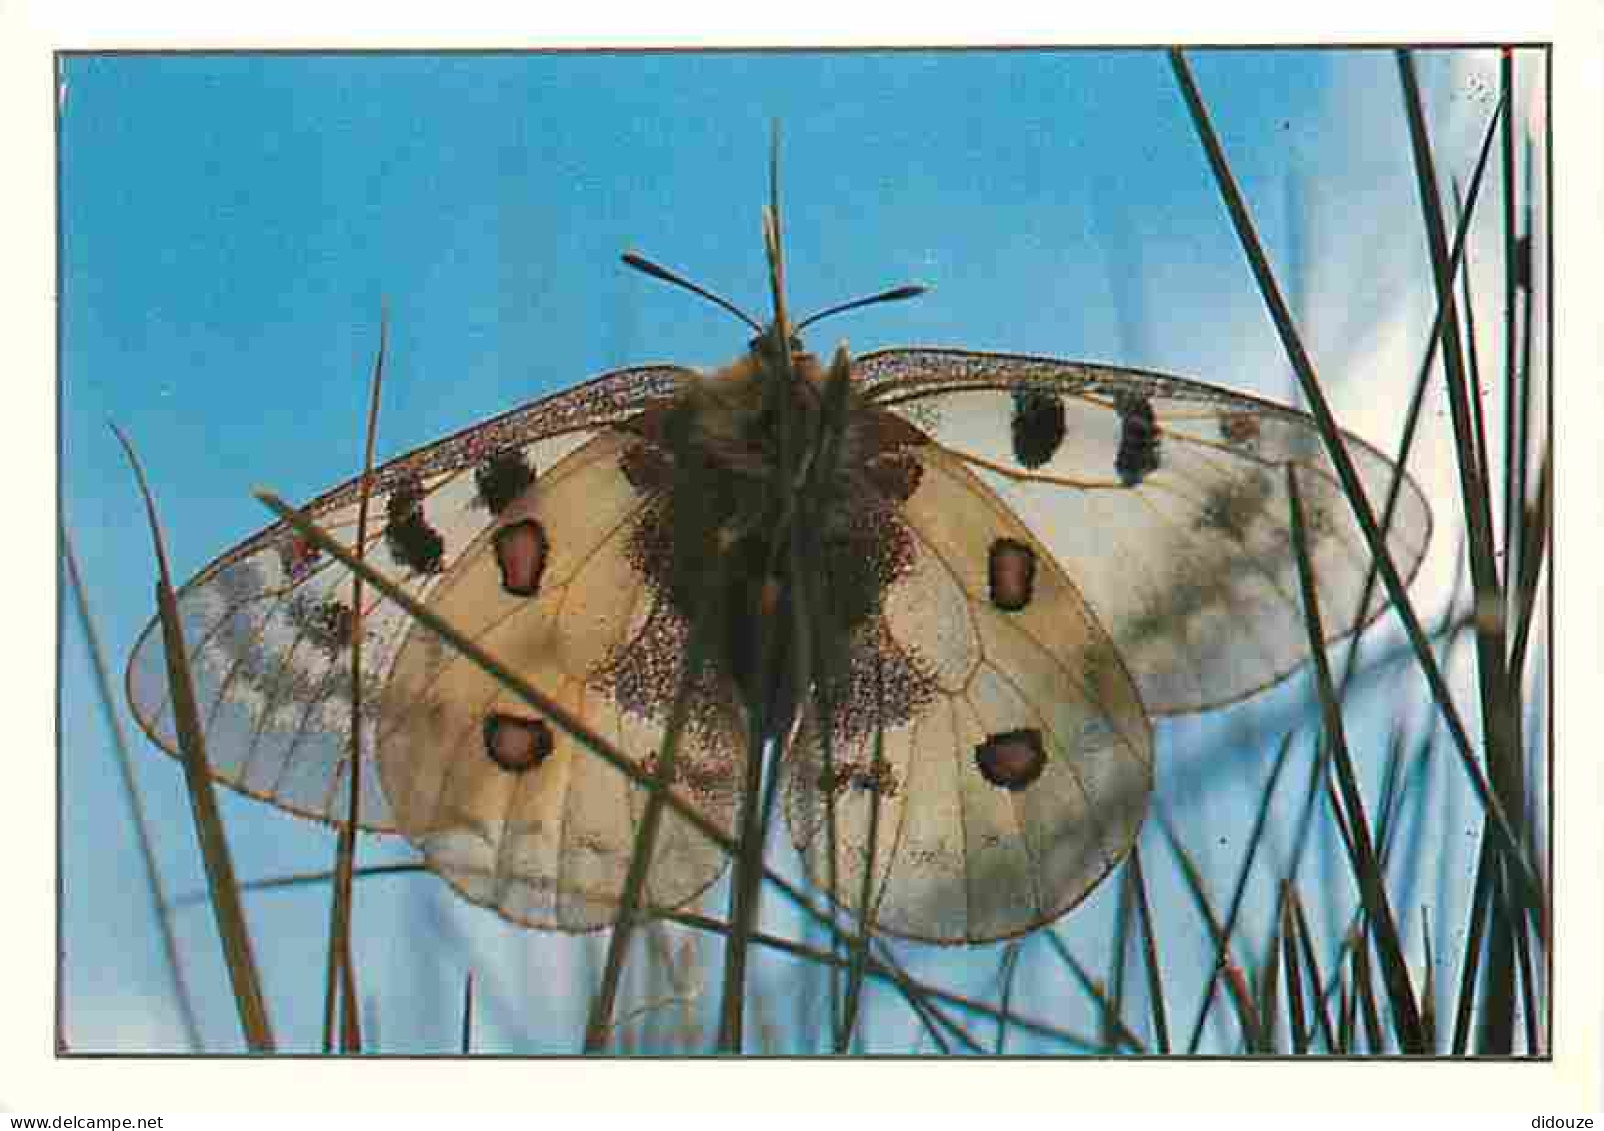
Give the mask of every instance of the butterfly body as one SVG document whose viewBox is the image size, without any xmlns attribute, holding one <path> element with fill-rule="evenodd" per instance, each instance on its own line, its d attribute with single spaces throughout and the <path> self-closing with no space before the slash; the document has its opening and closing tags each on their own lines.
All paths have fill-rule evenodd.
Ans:
<svg viewBox="0 0 1604 1131">
<path fill-rule="evenodd" d="M 814 560 L 840 546 L 852 477 L 836 457 L 842 449 L 838 430 L 826 435 L 821 410 L 824 374 L 811 354 L 780 357 L 765 334 L 745 357 L 712 374 L 692 376 L 672 403 L 623 426 L 640 440 L 626 455 L 632 485 L 650 500 L 645 521 L 632 538 L 637 571 L 686 623 L 706 626 L 708 662 L 715 678 L 730 684 L 747 717 L 759 716 L 759 729 L 769 737 L 785 732 L 800 687 L 807 682 L 785 606 L 797 593 L 792 539 L 808 541 Z M 858 592 L 863 604 L 873 596 Z"/>
</svg>

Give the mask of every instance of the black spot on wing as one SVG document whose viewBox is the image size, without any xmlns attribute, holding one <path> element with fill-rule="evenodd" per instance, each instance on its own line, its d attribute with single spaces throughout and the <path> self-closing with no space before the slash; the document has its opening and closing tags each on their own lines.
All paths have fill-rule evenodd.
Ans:
<svg viewBox="0 0 1604 1131">
<path fill-rule="evenodd" d="M 1121 390 L 1115 397 L 1115 407 L 1121 421 L 1121 431 L 1115 466 L 1122 483 L 1128 487 L 1134 487 L 1160 466 L 1159 433 L 1150 400 L 1144 395 Z"/>
<path fill-rule="evenodd" d="M 511 448 L 497 452 L 475 468 L 475 480 L 479 498 L 493 515 L 499 515 L 534 482 L 536 475 L 521 449 Z"/>
<path fill-rule="evenodd" d="M 1065 410 L 1059 397 L 1054 393 L 1034 387 L 1015 388 L 1013 396 L 1014 404 L 1010 424 L 1014 456 L 1025 469 L 1036 469 L 1051 460 L 1063 443 L 1066 432 Z"/>
<path fill-rule="evenodd" d="M 443 569 L 444 537 L 426 520 L 423 509 L 423 489 L 417 477 L 411 476 L 397 481 L 392 487 L 386 503 L 387 513 L 385 539 L 395 563 L 420 574 L 433 574 Z"/>
</svg>

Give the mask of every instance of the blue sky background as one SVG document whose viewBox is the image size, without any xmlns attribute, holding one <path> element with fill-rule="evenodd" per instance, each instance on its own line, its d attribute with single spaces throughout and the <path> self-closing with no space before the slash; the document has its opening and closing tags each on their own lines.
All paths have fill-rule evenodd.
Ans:
<svg viewBox="0 0 1604 1131">
<path fill-rule="evenodd" d="M 1290 376 L 1162 52 L 1026 52 L 808 54 L 152 56 L 67 58 L 60 116 L 61 502 L 116 677 L 151 611 L 152 557 L 131 475 L 105 423 L 114 420 L 138 445 L 162 513 L 175 572 L 183 578 L 268 521 L 251 488 L 304 498 L 355 472 L 381 303 L 391 325 L 379 451 L 388 456 L 606 369 L 655 360 L 717 365 L 741 351 L 748 332 L 719 310 L 621 267 L 618 252 L 636 248 L 765 317 L 766 280 L 759 226 L 772 121 L 779 120 L 791 307 L 801 313 L 910 279 L 934 288 L 918 301 L 857 313 L 814 330 L 813 347 L 933 344 L 1045 354 L 1151 368 L 1286 399 Z M 1194 52 L 1190 61 L 1238 179 L 1345 425 L 1387 448 L 1426 336 L 1429 293 L 1394 60 L 1388 53 Z M 451 1050 L 464 971 L 482 978 L 481 1047 L 503 1051 L 572 1052 L 600 951 L 589 943 L 510 928 L 427 877 L 366 882 L 358 895 L 360 958 L 379 1048 L 410 1053 Z M 66 1038 L 78 1050 L 179 1050 L 184 1044 L 82 640 L 69 614 L 61 675 L 61 827 Z M 1268 757 L 1242 740 L 1260 711 L 1281 719 L 1307 705 L 1301 675 L 1245 708 L 1159 727 L 1160 793 L 1225 892 Z M 327 905 L 322 889 L 255 897 L 249 906 L 281 1045 L 309 1051 L 318 1041 Z M 1442 175 L 1468 175 L 1492 101 L 1490 51 L 1472 67 L 1423 56 Z M 223 803 L 242 877 L 328 867 L 333 836 L 231 794 Z M 202 887 L 178 767 L 142 739 L 120 700 L 169 893 Z M 237 1031 L 207 912 L 176 917 L 207 1048 L 237 1048 Z M 1426 614 L 1442 606 L 1459 526 L 1443 469 L 1445 422 L 1437 411 L 1419 472 L 1439 520 L 1433 557 L 1417 589 Z M 952 952 L 907 949 L 914 970 L 966 992 L 994 994 L 999 947 Z M 1114 883 L 1058 924 L 1060 936 L 1101 974 Z M 915 1049 L 912 1021 L 887 995 L 870 1008 L 876 1049 Z M 1096 1032 L 1045 967 L 1031 986 L 1038 1013 Z M 1420 708 L 1412 672 L 1356 723 L 1361 731 Z M 794 1000 L 796 967 L 763 960 L 756 975 L 779 1012 Z M 1209 963 L 1176 925 L 1176 994 Z M 1464 876 L 1450 858 L 1432 919 L 1452 914 Z M 1184 895 L 1149 863 L 1149 881 L 1185 922 Z M 405 857 L 403 845 L 364 841 L 362 863 Z M 1472 826 L 1469 807 L 1441 813 L 1445 836 Z M 704 1001 L 717 1000 L 716 963 L 704 970 Z M 795 872 L 782 834 L 773 858 Z M 1163 851 L 1149 828 L 1143 853 Z"/>
</svg>

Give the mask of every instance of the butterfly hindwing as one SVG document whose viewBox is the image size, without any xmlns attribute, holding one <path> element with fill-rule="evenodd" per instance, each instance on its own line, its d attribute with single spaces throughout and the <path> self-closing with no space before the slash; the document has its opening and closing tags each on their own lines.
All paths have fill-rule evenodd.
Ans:
<svg viewBox="0 0 1604 1131">
<path fill-rule="evenodd" d="M 346 813 L 350 720 L 350 645 L 353 629 L 351 575 L 279 524 L 267 528 L 217 559 L 180 590 L 177 600 L 213 776 L 235 788 L 303 816 L 340 821 Z M 672 395 L 686 372 L 669 366 L 617 371 L 402 456 L 376 470 L 369 509 L 367 557 L 416 597 L 426 597 L 511 496 L 594 435 L 597 428 Z M 127 677 L 130 702 L 142 727 L 165 750 L 177 752 L 161 628 L 152 620 L 131 655 Z M 380 700 L 388 665 L 409 622 L 400 608 L 365 590 L 363 623 L 364 697 L 370 719 Z M 353 479 L 309 503 L 305 510 L 315 522 L 349 544 L 356 540 L 359 482 Z M 386 832 L 395 828 L 389 805 L 372 773 L 365 776 L 360 819 L 365 827 Z"/>
<path fill-rule="evenodd" d="M 881 616 L 858 634 L 845 686 L 808 709 L 791 752 L 787 818 L 811 880 L 829 892 L 846 908 L 860 908 L 867 860 L 873 855 L 868 914 L 880 930 L 931 942 L 980 942 L 1017 935 L 1058 916 L 1083 897 L 1128 851 L 1144 815 L 1153 775 L 1151 729 L 1122 661 L 1067 576 L 1045 549 L 968 468 L 932 443 L 910 449 L 919 467 L 893 536 L 906 541 L 902 567 L 884 594 Z"/>
<path fill-rule="evenodd" d="M 1307 657 L 1308 647 L 1290 535 L 1286 467 L 1293 467 L 1310 525 L 1311 551 L 1330 640 L 1353 632 L 1385 608 L 1386 592 L 1377 584 L 1364 610 L 1358 604 L 1372 559 L 1310 418 L 1293 410 L 1206 385 L 1148 373 L 1046 359 L 937 350 L 898 350 L 864 356 L 853 367 L 870 400 L 906 417 L 959 457 L 1030 528 L 1073 579 L 1127 663 L 1149 712 L 1167 714 L 1194 711 L 1240 699 L 1286 676 Z M 1430 512 L 1416 484 L 1403 476 L 1388 541 L 1389 553 L 1406 582 L 1418 567 L 1430 535 Z M 1372 448 L 1350 435 L 1345 442 L 1375 513 L 1382 515 L 1395 468 Z"/>
<path fill-rule="evenodd" d="M 400 647 L 387 686 L 386 718 L 376 741 L 380 774 L 399 829 L 422 851 L 429 865 L 468 898 L 525 924 L 573 930 L 601 928 L 615 919 L 647 793 L 422 625 L 413 625 Z M 682 681 L 688 625 L 652 580 L 657 575 L 642 558 L 660 550 L 665 498 L 630 475 L 631 453 L 649 442 L 620 429 L 603 433 L 561 462 L 504 511 L 433 591 L 429 607 L 643 769 L 653 767 Z M 732 832 L 743 778 L 745 730 L 726 682 L 706 672 L 691 684 L 688 721 L 675 748 L 674 789 L 704 816 Z M 647 882 L 648 904 L 678 907 L 714 881 L 724 867 L 725 853 L 671 810 L 663 818 Z"/>
</svg>

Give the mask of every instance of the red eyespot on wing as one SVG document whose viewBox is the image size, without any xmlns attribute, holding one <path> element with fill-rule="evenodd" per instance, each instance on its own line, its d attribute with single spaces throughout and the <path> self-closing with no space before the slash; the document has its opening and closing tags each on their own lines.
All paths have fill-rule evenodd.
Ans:
<svg viewBox="0 0 1604 1131">
<path fill-rule="evenodd" d="M 1036 557 L 1033 548 L 1013 539 L 1001 538 L 993 543 L 989 551 L 988 576 L 991 601 L 995 607 L 1007 612 L 1016 612 L 1025 608 L 1032 600 L 1036 567 Z"/>
<path fill-rule="evenodd" d="M 511 595 L 527 597 L 537 594 L 548 556 L 548 541 L 543 526 L 534 519 L 526 519 L 499 529 L 493 536 L 493 546 L 501 577 L 502 587 Z"/>
<path fill-rule="evenodd" d="M 990 784 L 1012 791 L 1024 790 L 1039 777 L 1045 765 L 1046 757 L 1039 730 L 1022 729 L 990 736 L 986 741 L 975 748 L 975 761 L 980 772 Z"/>
<path fill-rule="evenodd" d="M 523 773 L 538 766 L 552 753 L 554 741 L 550 725 L 541 719 L 526 719 L 494 712 L 485 719 L 483 730 L 486 752 L 489 758 L 501 768 L 511 773 Z"/>
</svg>

